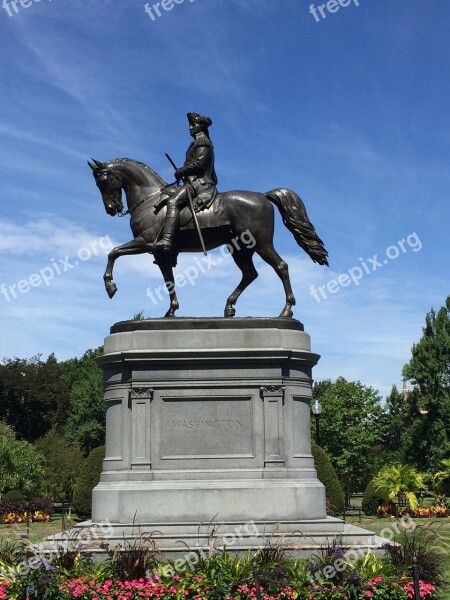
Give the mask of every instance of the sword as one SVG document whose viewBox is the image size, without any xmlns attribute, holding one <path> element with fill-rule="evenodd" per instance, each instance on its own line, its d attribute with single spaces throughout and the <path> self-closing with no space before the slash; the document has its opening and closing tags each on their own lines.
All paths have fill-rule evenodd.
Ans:
<svg viewBox="0 0 450 600">
<path fill-rule="evenodd" d="M 186 188 L 188 197 L 189 204 L 192 214 L 194 223 L 197 230 L 201 245 L 205 256 L 208 254 L 206 250 L 204 241 L 200 227 L 198 221 L 197 215 L 195 211 L 191 191 L 188 184 Z M 164 153 L 166 157 L 171 164 L 174 169 L 177 170 L 177 166 L 171 158 L 168 153 Z"/>
</svg>

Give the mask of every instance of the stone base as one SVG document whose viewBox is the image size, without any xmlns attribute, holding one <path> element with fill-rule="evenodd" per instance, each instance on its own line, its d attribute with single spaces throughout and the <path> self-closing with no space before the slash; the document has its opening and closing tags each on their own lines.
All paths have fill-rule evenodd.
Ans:
<svg viewBox="0 0 450 600">
<path fill-rule="evenodd" d="M 310 401 L 312 393 L 312 369 L 320 357 L 310 350 L 310 339 L 299 322 L 293 319 L 249 319 L 160 319 L 117 323 L 105 341 L 105 354 L 98 361 L 104 372 L 106 412 L 106 453 L 101 480 L 93 492 L 93 522 L 103 524 L 97 537 L 113 545 L 133 540 L 142 533 L 151 533 L 159 549 L 170 555 L 184 555 L 187 547 L 208 547 L 213 539 L 215 544 L 241 552 L 283 539 L 301 555 L 337 541 L 349 546 L 377 548 L 381 545 L 374 535 L 326 516 L 324 486 L 318 481 L 311 452 L 310 427 Z"/>
<path fill-rule="evenodd" d="M 205 523 L 215 518 L 222 522 L 295 522 L 326 517 L 324 488 L 317 478 L 310 447 L 310 423 L 311 371 L 319 357 L 310 351 L 310 340 L 298 320 L 278 319 L 160 319 L 116 324 L 105 342 L 105 355 L 98 360 L 105 373 L 106 429 L 106 454 L 100 483 L 93 492 L 93 520 L 97 522 L 155 524 L 157 529 L 176 523 Z"/>
</svg>

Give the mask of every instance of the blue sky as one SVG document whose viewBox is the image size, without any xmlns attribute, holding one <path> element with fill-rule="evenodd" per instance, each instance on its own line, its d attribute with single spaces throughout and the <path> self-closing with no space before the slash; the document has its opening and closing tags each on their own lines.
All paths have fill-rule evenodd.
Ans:
<svg viewBox="0 0 450 600">
<path fill-rule="evenodd" d="M 150 256 L 120 259 L 114 273 L 119 292 L 111 302 L 103 289 L 105 235 L 115 244 L 131 240 L 128 219 L 113 219 L 106 214 L 85 159 L 129 157 L 145 162 L 169 181 L 173 174 L 163 154 L 169 151 L 180 164 L 190 141 L 185 114 L 190 110 L 211 116 L 220 189 L 247 189 L 265 191 L 278 187 L 292 188 L 304 199 L 309 215 L 330 254 L 330 269 L 312 264 L 277 217 L 275 246 L 289 264 L 297 301 L 296 314 L 312 337 L 313 350 L 322 355 L 314 377 L 358 379 L 386 394 L 392 383 L 400 384 L 402 365 L 409 360 L 411 345 L 419 339 L 427 310 L 442 306 L 449 291 L 450 42 L 448 37 L 449 0 L 361 0 L 314 19 L 308 0 L 184 0 L 152 19 L 141 0 L 24 0 L 24 6 L 0 8 L 1 92 L 0 131 L 0 282 L 6 290 L 24 280 L 21 291 L 0 294 L 0 356 L 29 356 L 54 352 L 62 360 L 101 344 L 111 325 L 142 310 L 148 318 L 164 315 L 166 302 L 154 304 L 145 291 L 161 286 L 161 278 Z M 224 261 L 179 291 L 180 315 L 219 316 L 240 275 L 232 262 Z M 256 260 L 260 277 L 237 303 L 237 316 L 276 316 L 285 299 L 279 280 L 266 265 Z M 357 282 L 335 288 L 338 275 L 363 269 L 362 260 L 367 268 Z M 42 271 L 54 274 L 47 286 L 30 277 Z M 196 263 L 193 255 L 181 258 L 179 272 Z M 324 290 L 315 299 L 310 288 Z M 97 240 L 96 253 L 87 249 Z"/>
</svg>

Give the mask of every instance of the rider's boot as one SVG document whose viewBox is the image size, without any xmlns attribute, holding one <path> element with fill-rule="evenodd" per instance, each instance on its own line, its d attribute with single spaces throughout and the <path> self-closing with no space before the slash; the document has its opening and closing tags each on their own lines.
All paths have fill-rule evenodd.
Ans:
<svg viewBox="0 0 450 600">
<path fill-rule="evenodd" d="M 152 245 L 153 250 L 161 250 L 165 252 L 169 252 L 172 250 L 174 237 L 179 227 L 180 217 L 180 213 L 179 209 L 175 207 L 166 218 L 163 231 L 163 234 L 160 240 L 159 240 Z"/>
</svg>

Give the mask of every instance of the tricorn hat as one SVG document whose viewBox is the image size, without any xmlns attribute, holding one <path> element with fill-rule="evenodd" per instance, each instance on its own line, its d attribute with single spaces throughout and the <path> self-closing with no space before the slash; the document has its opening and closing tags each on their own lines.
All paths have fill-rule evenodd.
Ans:
<svg viewBox="0 0 450 600">
<path fill-rule="evenodd" d="M 193 125 L 197 124 L 203 127 L 208 128 L 212 125 L 213 121 L 209 118 L 196 113 L 189 112 L 187 116 L 189 123 Z"/>
</svg>

